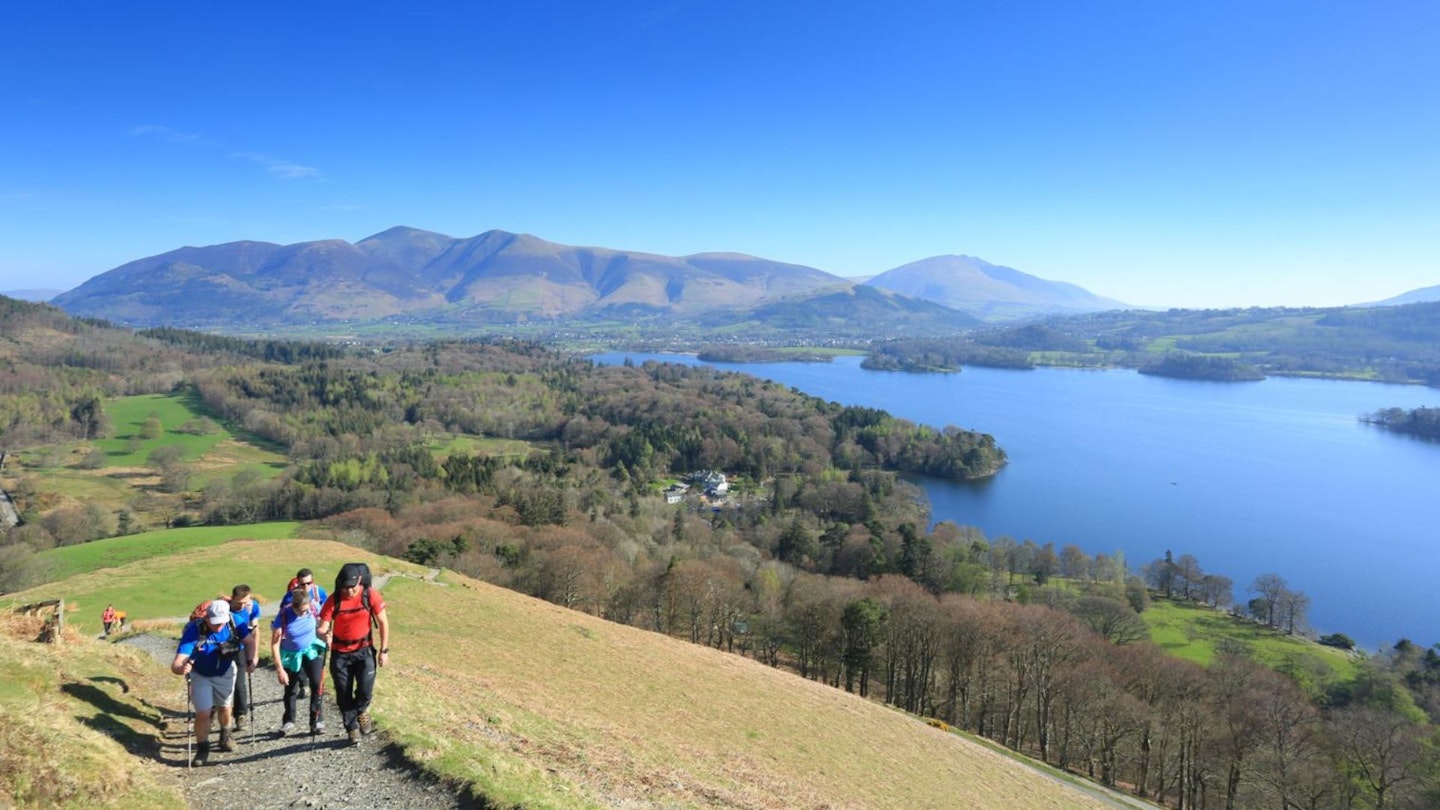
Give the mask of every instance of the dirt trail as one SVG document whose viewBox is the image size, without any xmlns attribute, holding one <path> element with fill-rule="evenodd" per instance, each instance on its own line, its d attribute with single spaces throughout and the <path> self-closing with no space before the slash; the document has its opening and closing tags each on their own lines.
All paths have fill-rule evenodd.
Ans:
<svg viewBox="0 0 1440 810">
<path fill-rule="evenodd" d="M 308 733 L 281 736 L 282 691 L 272 667 L 264 666 L 251 675 L 256 720 L 251 727 L 235 735 L 240 748 L 232 753 L 219 752 L 214 733 L 209 765 L 187 770 L 187 714 L 182 680 L 177 677 L 172 695 L 162 696 L 166 719 L 160 754 L 160 760 L 182 772 L 181 780 L 191 808 L 210 808 L 232 802 L 249 810 L 276 808 L 346 808 L 352 810 L 403 808 L 446 810 L 484 806 L 460 797 L 453 788 L 435 783 L 404 761 L 381 729 L 352 747 L 348 742 L 326 676 L 325 732 L 312 738 Z M 166 667 L 173 660 L 177 639 L 157 634 L 138 634 L 122 642 L 145 650 Z M 384 702 L 385 681 L 393 672 L 382 669 L 377 677 L 376 702 Z M 268 620 L 265 616 L 261 639 L 269 642 Z M 304 716 L 306 701 L 300 701 L 299 713 Z M 433 581 L 438 571 L 424 578 Z"/>
</svg>

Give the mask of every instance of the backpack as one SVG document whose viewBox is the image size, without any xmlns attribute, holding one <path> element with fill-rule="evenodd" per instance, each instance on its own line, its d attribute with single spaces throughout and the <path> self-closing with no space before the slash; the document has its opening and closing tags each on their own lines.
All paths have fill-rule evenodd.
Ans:
<svg viewBox="0 0 1440 810">
<path fill-rule="evenodd" d="M 210 605 L 215 601 L 219 600 L 229 602 L 228 598 L 221 596 L 214 599 L 208 599 L 201 602 L 193 609 L 189 619 L 192 622 L 199 621 L 206 624 L 207 615 Z M 234 614 L 231 612 L 229 623 L 232 630 L 236 629 Z"/>
<path fill-rule="evenodd" d="M 345 581 L 354 576 L 358 576 L 362 587 L 361 598 L 364 610 L 369 614 L 371 628 L 378 627 L 378 622 L 372 608 L 370 595 L 373 579 L 368 564 L 362 563 L 345 563 L 341 568 L 336 578 L 335 589 L 329 598 L 337 600 L 335 614 L 338 618 L 342 587 Z"/>
<path fill-rule="evenodd" d="M 212 632 L 207 620 L 208 610 L 214 599 L 209 599 L 201 602 L 192 610 L 189 621 L 198 624 L 198 638 L 202 641 Z M 232 612 L 228 621 L 228 626 L 231 632 L 231 640 L 219 646 L 222 655 L 233 657 L 238 656 L 241 647 L 237 636 L 238 629 Z M 218 600 L 225 597 L 217 597 Z"/>
</svg>

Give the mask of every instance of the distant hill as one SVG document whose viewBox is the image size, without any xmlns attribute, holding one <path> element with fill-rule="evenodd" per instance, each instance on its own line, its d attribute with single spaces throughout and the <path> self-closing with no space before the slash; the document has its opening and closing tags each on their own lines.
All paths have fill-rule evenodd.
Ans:
<svg viewBox="0 0 1440 810">
<path fill-rule="evenodd" d="M 877 325 L 888 324 L 890 334 L 928 334 L 957 331 L 979 325 L 980 321 L 971 315 L 933 302 L 864 285 L 842 284 L 788 297 L 779 301 L 758 306 L 742 314 L 719 314 L 703 320 L 702 325 L 720 327 L 746 322 L 776 330 L 796 330 L 819 331 L 839 337 L 873 335 Z"/>
<path fill-rule="evenodd" d="M 1440 284 L 1409 291 L 1400 295 L 1372 303 L 1359 305 L 1357 306 L 1397 306 L 1420 303 L 1440 302 Z"/>
<path fill-rule="evenodd" d="M 720 310 L 736 310 L 839 282 L 839 278 L 812 268 L 732 253 L 709 253 L 675 257 L 597 247 L 569 247 L 528 235 L 492 230 L 464 240 L 412 228 L 396 227 L 352 244 L 339 239 L 285 245 L 247 241 L 181 249 L 131 262 L 102 274 L 53 301 L 71 314 L 95 316 L 132 326 L 168 325 L 226 329 L 405 317 L 494 322 L 590 317 L 653 315 L 685 316 Z"/>
<path fill-rule="evenodd" d="M 64 291 L 57 289 L 18 289 L 20 290 L 0 291 L 0 295 L 20 300 L 39 302 L 45 302 L 61 294 Z"/>
<path fill-rule="evenodd" d="M 1055 314 L 1073 314 L 1134 308 L 1125 303 L 1095 295 L 1074 284 L 1045 280 L 1008 267 L 994 265 L 978 258 L 961 255 L 945 255 L 922 259 L 882 273 L 867 281 L 868 285 L 931 301 L 969 313 L 987 322 L 1009 321 Z"/>
</svg>

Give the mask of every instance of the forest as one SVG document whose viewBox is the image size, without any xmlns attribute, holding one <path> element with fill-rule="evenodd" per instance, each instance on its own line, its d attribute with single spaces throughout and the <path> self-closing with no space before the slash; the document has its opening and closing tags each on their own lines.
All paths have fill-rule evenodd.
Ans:
<svg viewBox="0 0 1440 810">
<path fill-rule="evenodd" d="M 1180 351 L 1168 351 L 1160 358 L 1145 364 L 1138 369 L 1139 373 L 1160 376 L 1217 381 L 1257 381 L 1265 379 L 1265 375 L 1252 366 L 1230 357 L 1209 355 Z"/>
<path fill-rule="evenodd" d="M 156 525 L 246 523 L 269 519 L 309 520 L 308 534 L 463 573 L 598 616 L 730 651 L 979 735 L 1053 764 L 1175 808 L 1422 808 L 1440 802 L 1440 649 L 1406 640 L 1376 655 L 1355 657 L 1353 677 L 1300 657 L 1273 662 L 1242 642 L 1224 645 L 1207 665 L 1182 660 L 1151 641 L 1144 616 L 1163 601 L 1221 612 L 1277 638 L 1303 636 L 1308 598 L 1275 574 L 1258 577 L 1237 600 L 1234 583 L 1185 552 L 1132 568 L 1124 555 L 1003 537 L 946 522 L 930 527 L 927 507 L 901 473 L 964 477 L 989 475 L 1007 460 L 992 436 L 916 425 L 874 409 L 840 406 L 746 375 L 652 362 L 605 367 L 525 341 L 452 341 L 333 352 L 317 346 L 216 341 L 175 332 L 136 334 L 0 298 L 0 447 L 22 457 L 60 444 L 78 448 L 111 432 L 107 404 L 133 394 L 162 393 L 183 398 L 216 423 L 283 453 L 283 473 L 206 479 L 160 476 L 119 513 L 43 504 L 41 473 L 12 462 L 4 471 L 25 522 L 0 536 L 0 591 L 25 586 L 46 572 L 30 563 L 46 548 Z M 666 502 L 662 489 L 706 469 L 725 473 L 730 491 Z"/>
</svg>

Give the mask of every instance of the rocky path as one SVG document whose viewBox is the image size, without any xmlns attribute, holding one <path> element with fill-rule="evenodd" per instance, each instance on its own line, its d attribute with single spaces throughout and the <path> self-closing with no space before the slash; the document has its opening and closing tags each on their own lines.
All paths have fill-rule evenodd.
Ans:
<svg viewBox="0 0 1440 810">
<path fill-rule="evenodd" d="M 326 731 L 312 738 L 307 732 L 281 736 L 282 690 L 271 667 L 261 667 L 252 676 L 256 720 L 250 728 L 237 733 L 238 751 L 231 753 L 219 751 L 213 734 L 209 765 L 187 769 L 187 716 L 182 679 L 176 677 L 173 696 L 165 696 L 166 721 L 161 748 L 161 760 L 178 769 L 191 807 L 209 808 L 232 803 L 247 810 L 268 810 L 272 808 L 345 808 L 349 810 L 379 810 L 383 808 L 415 808 L 419 810 L 447 810 L 484 806 L 458 796 L 454 789 L 427 778 L 399 756 L 398 751 L 380 730 L 353 746 L 347 741 L 333 697 L 327 696 L 325 709 Z M 141 633 L 124 641 L 150 652 L 157 662 L 167 667 L 175 655 L 176 638 Z M 377 680 L 377 701 L 384 700 L 384 680 L 392 674 L 382 669 Z M 300 715 L 305 713 L 305 701 L 300 701 Z"/>
</svg>

